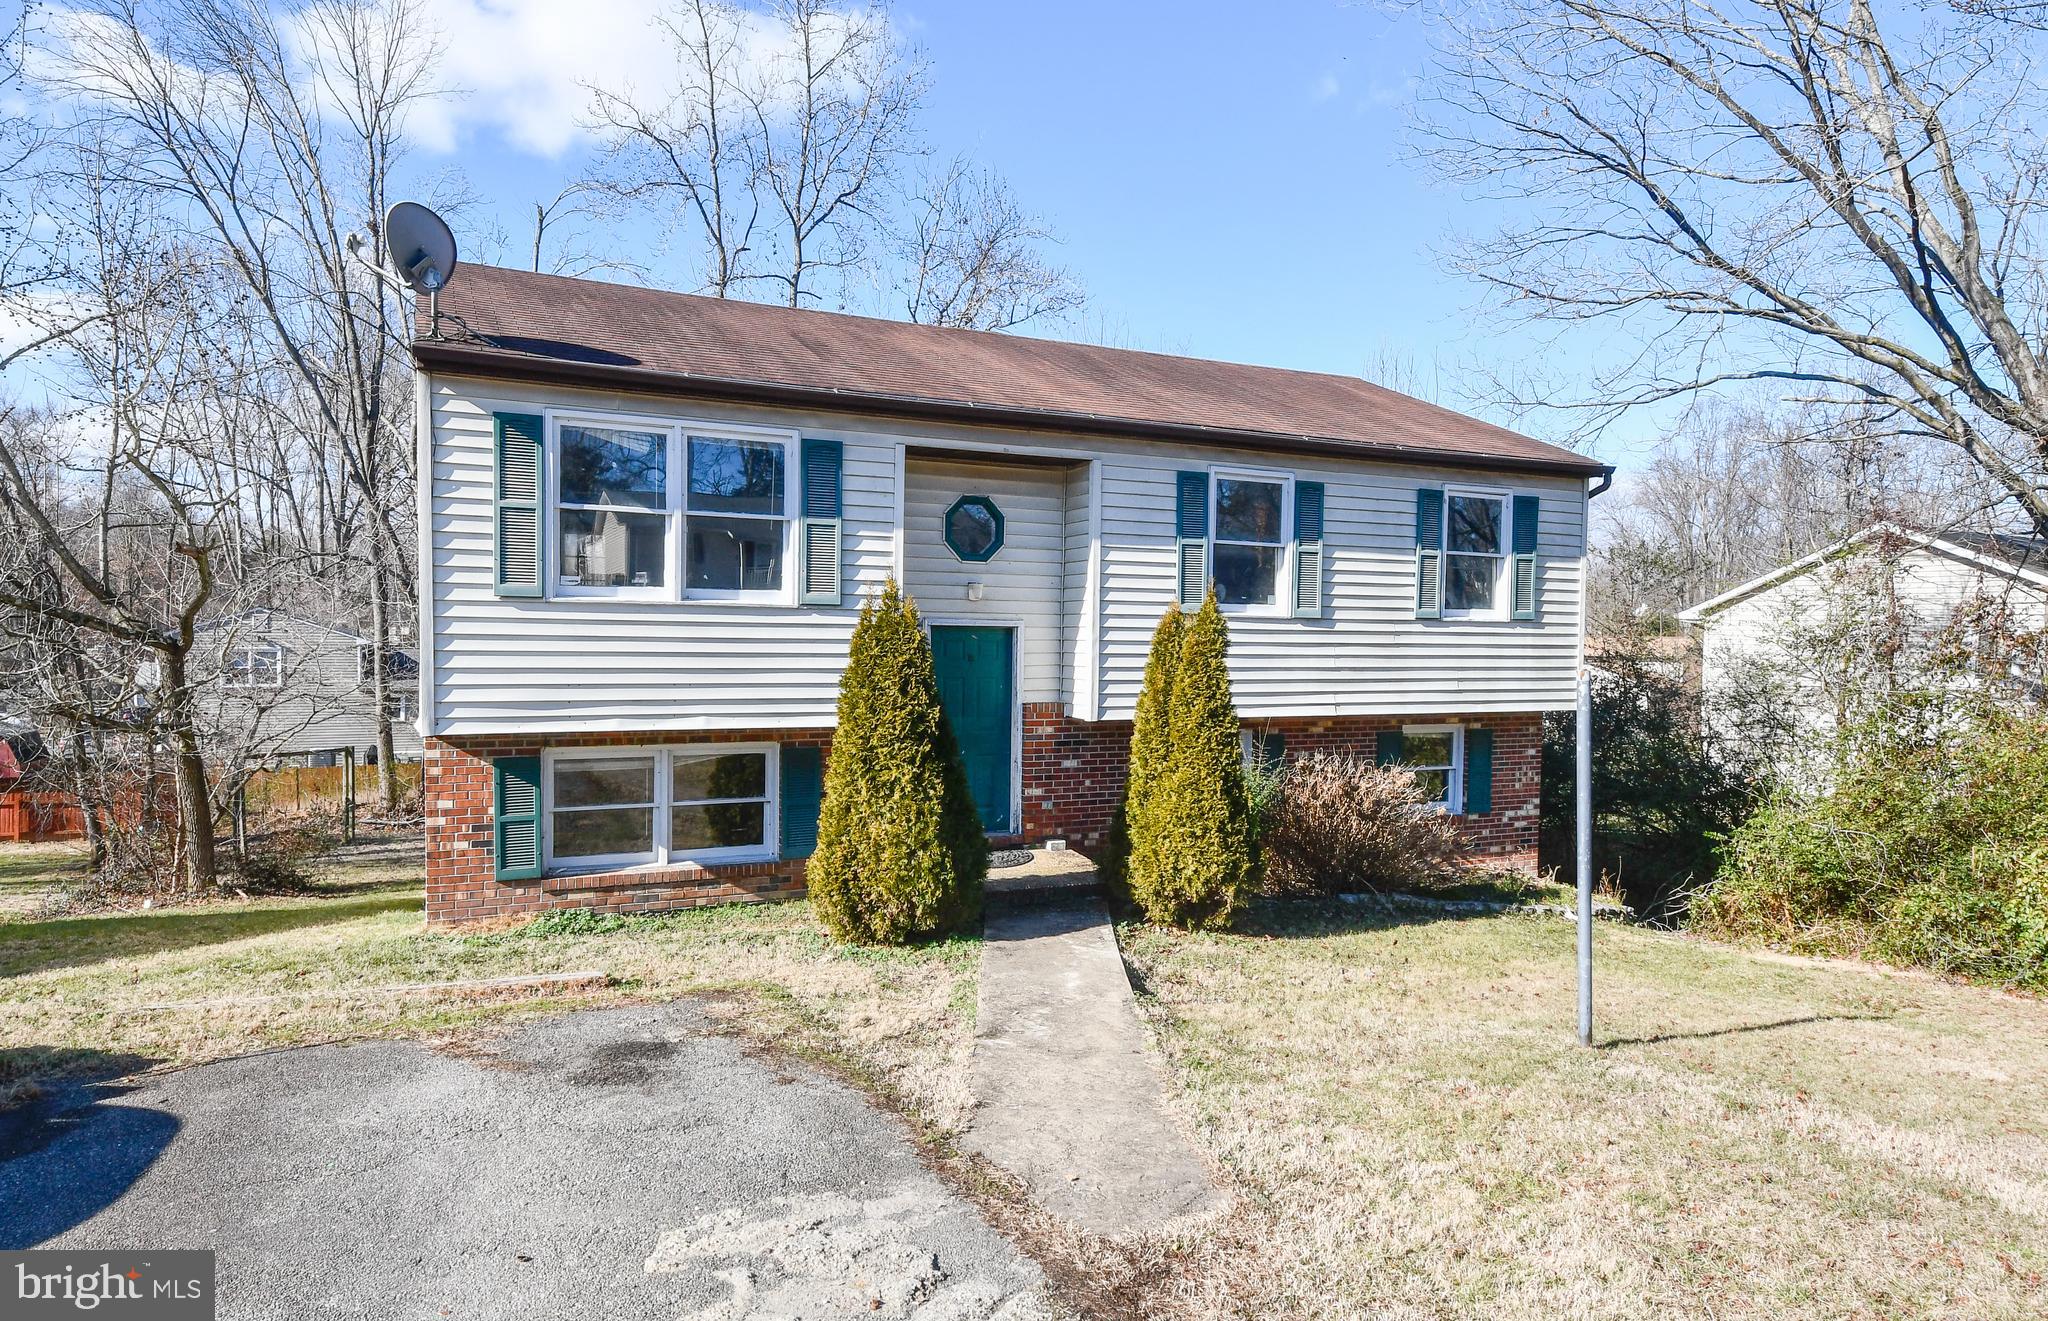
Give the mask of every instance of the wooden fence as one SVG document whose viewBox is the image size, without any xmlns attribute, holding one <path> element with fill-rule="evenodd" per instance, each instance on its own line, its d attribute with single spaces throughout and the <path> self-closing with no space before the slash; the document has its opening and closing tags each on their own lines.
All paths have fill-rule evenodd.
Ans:
<svg viewBox="0 0 2048 1321">
<path fill-rule="evenodd" d="M 322 812 L 337 809 L 344 794 L 344 767 L 289 767 L 255 773 L 244 790 L 248 811 L 259 814 Z M 376 794 L 376 769 L 359 766 L 355 774 L 357 803 L 373 802 Z M 395 768 L 402 794 L 417 790 L 422 768 L 418 763 L 398 762 Z"/>
<path fill-rule="evenodd" d="M 0 793 L 0 842 L 37 842 L 78 838 L 84 834 L 83 814 L 76 800 L 62 793 L 32 792 L 17 789 Z"/>
</svg>

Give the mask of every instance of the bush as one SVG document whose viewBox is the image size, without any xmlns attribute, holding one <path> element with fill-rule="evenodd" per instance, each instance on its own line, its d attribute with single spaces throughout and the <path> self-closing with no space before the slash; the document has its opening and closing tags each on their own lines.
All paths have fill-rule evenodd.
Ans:
<svg viewBox="0 0 2048 1321">
<path fill-rule="evenodd" d="M 1184 634 L 1184 614 L 1177 605 L 1166 610 L 1154 632 L 1135 713 L 1124 797 L 1113 814 L 1100 874 L 1113 885 L 1126 886 L 1132 845 L 1131 822 L 1146 817 L 1146 806 L 1156 786 L 1166 777 L 1170 766 L 1170 700 Z"/>
<path fill-rule="evenodd" d="M 1398 766 L 1380 766 L 1350 754 L 1316 753 L 1291 760 L 1280 777 L 1262 840 L 1265 888 L 1276 895 L 1323 895 L 1383 887 L 1422 887 L 1450 884 L 1462 879 L 1469 852 L 1452 817 L 1431 809 L 1413 775 Z"/>
<path fill-rule="evenodd" d="M 1721 840 L 1750 814 L 1762 793 L 1757 742 L 1747 738 L 1734 747 L 1710 738 L 1703 721 L 1698 691 L 1649 653 L 1603 655 L 1593 688 L 1594 867 L 1596 875 L 1614 883 L 1637 913 L 1656 923 L 1681 921 L 1690 894 L 1713 878 L 1720 861 Z M 1576 860 L 1576 711 L 1546 714 L 1541 769 L 1540 866 L 1571 876 Z"/>
<path fill-rule="evenodd" d="M 899 943 L 963 926 L 978 916 L 989 853 L 955 741 L 939 701 L 931 650 L 915 608 L 891 579 L 882 594 L 864 605 L 852 639 L 838 706 L 838 722 L 828 760 L 817 847 L 808 867 L 808 885 L 815 909 L 828 929 L 840 939 L 868 943 Z"/>
<path fill-rule="evenodd" d="M 1239 741 L 1239 728 L 1227 668 L 1228 631 L 1212 593 L 1185 626 L 1166 704 L 1169 753 L 1166 774 L 1146 788 L 1129 821 L 1132 848 L 1129 870 L 1130 892 L 1150 921 L 1203 929 L 1227 928 L 1253 884 L 1256 858 Z"/>
<path fill-rule="evenodd" d="M 1850 731 L 1826 788 L 1783 788 L 1728 838 L 1723 875 L 1693 906 L 1692 926 L 1709 934 L 1778 944 L 1801 952 L 1865 957 L 2014 986 L 2048 990 L 2048 722 L 1987 708 L 1925 740 L 1907 743 L 1864 731 Z"/>
</svg>

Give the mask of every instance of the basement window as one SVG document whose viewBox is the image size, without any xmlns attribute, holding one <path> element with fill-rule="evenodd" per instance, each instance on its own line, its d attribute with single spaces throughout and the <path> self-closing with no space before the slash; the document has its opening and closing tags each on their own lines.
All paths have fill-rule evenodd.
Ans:
<svg viewBox="0 0 2048 1321">
<path fill-rule="evenodd" d="M 1443 812 L 1455 814 L 1461 810 L 1464 729 L 1456 726 L 1410 726 L 1403 729 L 1401 765 L 1410 771 L 1426 798 L 1426 805 Z"/>
<path fill-rule="evenodd" d="M 719 863 L 769 860 L 775 856 L 777 748 L 764 744 L 720 744 L 669 748 L 564 750 L 549 753 L 546 779 L 548 867 L 562 871 L 595 870 L 679 862 Z"/>
</svg>

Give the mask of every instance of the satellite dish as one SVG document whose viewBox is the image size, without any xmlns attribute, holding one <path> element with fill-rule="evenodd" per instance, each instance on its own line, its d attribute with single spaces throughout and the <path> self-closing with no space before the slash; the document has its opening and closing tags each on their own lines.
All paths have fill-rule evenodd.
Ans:
<svg viewBox="0 0 2048 1321">
<path fill-rule="evenodd" d="M 400 201 L 390 208 L 385 219 L 384 238 L 391 265 L 405 285 L 414 292 L 435 295 L 447 285 L 457 266 L 457 251 L 454 237 L 448 225 L 430 209 L 416 202 Z"/>
</svg>

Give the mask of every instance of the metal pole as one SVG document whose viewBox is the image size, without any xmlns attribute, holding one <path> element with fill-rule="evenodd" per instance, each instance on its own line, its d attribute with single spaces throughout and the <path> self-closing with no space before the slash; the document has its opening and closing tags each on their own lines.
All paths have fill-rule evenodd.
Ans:
<svg viewBox="0 0 2048 1321">
<path fill-rule="evenodd" d="M 237 788 L 233 803 L 232 819 L 235 845 L 238 858 L 247 858 L 247 830 L 246 823 L 247 805 L 246 800 L 247 792 L 246 783 Z"/>
<path fill-rule="evenodd" d="M 1592 946 L 1593 942 L 1592 888 L 1593 863 L 1592 792 L 1592 698 L 1590 668 L 1582 665 L 1578 678 L 1575 795 L 1576 818 L 1578 1014 L 1578 1035 L 1582 1046 L 1593 1044 Z"/>
</svg>

